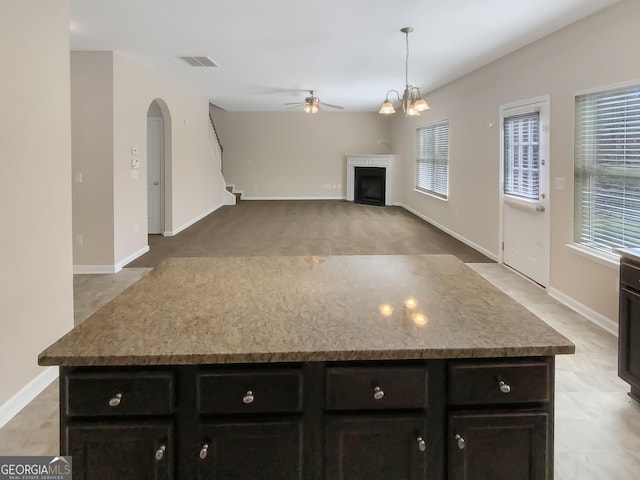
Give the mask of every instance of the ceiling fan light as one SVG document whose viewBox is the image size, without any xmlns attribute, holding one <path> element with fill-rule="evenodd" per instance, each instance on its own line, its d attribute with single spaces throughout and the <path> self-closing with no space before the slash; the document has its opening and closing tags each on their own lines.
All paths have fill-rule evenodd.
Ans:
<svg viewBox="0 0 640 480">
<path fill-rule="evenodd" d="M 311 105 L 310 113 L 317 113 L 319 110 L 319 105 L 318 107 L 317 103 L 315 103 Z"/>
<path fill-rule="evenodd" d="M 413 105 L 413 109 L 419 112 L 425 111 L 430 109 L 429 105 L 427 103 L 423 98 L 418 98 Z"/>
<path fill-rule="evenodd" d="M 395 113 L 395 110 L 391 102 L 387 99 L 388 100 L 385 100 L 383 104 L 382 104 L 378 113 L 386 115 Z"/>
<path fill-rule="evenodd" d="M 312 105 L 310 104 L 306 104 L 304 107 L 304 111 L 307 113 L 311 113 Z"/>
</svg>

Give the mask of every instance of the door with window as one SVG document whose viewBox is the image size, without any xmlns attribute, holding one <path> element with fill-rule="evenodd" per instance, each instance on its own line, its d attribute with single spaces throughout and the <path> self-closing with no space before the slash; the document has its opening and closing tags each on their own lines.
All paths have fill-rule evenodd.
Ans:
<svg viewBox="0 0 640 480">
<path fill-rule="evenodd" d="M 501 197 L 502 201 L 502 262 L 545 288 L 548 284 L 549 270 L 549 210 L 548 187 L 549 153 L 549 98 L 542 98 L 501 107 L 502 167 Z"/>
</svg>

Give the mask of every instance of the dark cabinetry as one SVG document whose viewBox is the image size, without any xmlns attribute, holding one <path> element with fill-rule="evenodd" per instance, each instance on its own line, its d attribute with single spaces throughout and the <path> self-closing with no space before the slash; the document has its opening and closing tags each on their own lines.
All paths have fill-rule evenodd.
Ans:
<svg viewBox="0 0 640 480">
<path fill-rule="evenodd" d="M 630 396 L 640 402 L 640 265 L 623 260 L 620 267 L 620 290 L 619 313 L 619 347 L 618 351 L 619 357 L 618 368 L 619 376 L 631 385 Z"/>
<path fill-rule="evenodd" d="M 74 456 L 74 479 L 87 480 L 135 479 L 140 480 L 397 480 L 483 480 L 548 480 L 552 478 L 553 358 L 526 359 L 445 361 L 441 360 L 381 362 L 322 362 L 291 364 L 149 367 L 87 367 L 61 368 L 61 453 Z"/>
<path fill-rule="evenodd" d="M 532 360 L 488 361 L 452 361 L 449 370 L 449 420 L 447 436 L 448 460 L 448 480 L 544 480 L 553 478 L 552 412 L 553 384 L 553 359 L 536 359 Z"/>
</svg>

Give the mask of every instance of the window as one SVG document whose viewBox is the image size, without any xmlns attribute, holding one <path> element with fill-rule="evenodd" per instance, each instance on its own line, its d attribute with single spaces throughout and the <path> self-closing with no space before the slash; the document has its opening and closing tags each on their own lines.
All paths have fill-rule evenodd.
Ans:
<svg viewBox="0 0 640 480">
<path fill-rule="evenodd" d="M 540 112 L 535 112 L 505 117 L 504 122 L 504 193 L 510 195 L 537 201 L 539 197 L 540 173 L 539 165 L 540 161 Z"/>
<path fill-rule="evenodd" d="M 579 244 L 609 253 L 613 247 L 640 246 L 640 85 L 628 87 L 577 96 L 575 100 L 575 180 L 574 241 Z"/>
<path fill-rule="evenodd" d="M 435 124 L 417 128 L 417 162 L 416 189 L 439 197 L 445 199 L 448 197 L 448 171 L 449 149 L 449 125 L 447 121 Z"/>
</svg>

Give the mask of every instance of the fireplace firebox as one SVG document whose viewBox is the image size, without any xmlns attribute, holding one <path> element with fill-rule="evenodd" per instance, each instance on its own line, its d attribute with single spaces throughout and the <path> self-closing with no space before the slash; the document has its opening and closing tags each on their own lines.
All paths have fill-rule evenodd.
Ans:
<svg viewBox="0 0 640 480">
<path fill-rule="evenodd" d="M 354 203 L 358 203 L 372 205 L 381 206 L 385 206 L 385 197 L 386 169 L 377 167 L 355 167 L 354 178 Z"/>
</svg>

